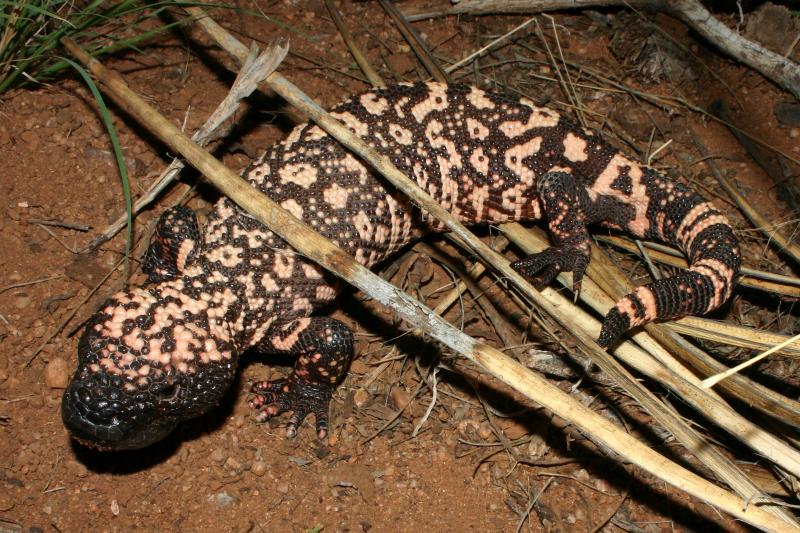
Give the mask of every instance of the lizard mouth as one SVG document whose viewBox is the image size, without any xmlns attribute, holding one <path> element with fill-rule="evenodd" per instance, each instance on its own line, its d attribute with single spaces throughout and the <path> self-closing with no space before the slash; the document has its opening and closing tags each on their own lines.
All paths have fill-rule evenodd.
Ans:
<svg viewBox="0 0 800 533">
<path fill-rule="evenodd" d="M 79 382 L 73 382 L 65 392 L 61 407 L 62 418 L 73 439 L 82 445 L 94 449 L 107 451 L 116 450 L 130 450 L 143 448 L 162 439 L 172 431 L 178 422 L 176 418 L 168 415 L 152 416 L 147 409 L 138 409 L 136 404 L 131 404 L 123 399 L 109 399 Z M 170 387 L 169 396 L 173 399 L 177 397 L 180 386 Z"/>
</svg>

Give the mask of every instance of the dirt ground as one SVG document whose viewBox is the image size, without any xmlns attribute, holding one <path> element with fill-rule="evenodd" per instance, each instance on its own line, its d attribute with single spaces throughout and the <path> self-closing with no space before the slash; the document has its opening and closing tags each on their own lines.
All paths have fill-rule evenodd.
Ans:
<svg viewBox="0 0 800 533">
<path fill-rule="evenodd" d="M 350 290 L 328 312 L 355 328 L 359 356 L 333 398 L 331 439 L 319 443 L 308 420 L 293 441 L 283 435 L 285 418 L 258 425 L 246 402 L 250 382 L 288 372 L 291 361 L 271 361 L 252 353 L 244 357 L 239 379 L 224 402 L 209 415 L 184 424 L 165 441 L 138 452 L 97 453 L 71 442 L 60 417 L 61 394 L 76 362 L 77 329 L 104 299 L 125 284 L 144 280 L 136 266 L 128 280 L 117 265 L 126 248 L 121 234 L 92 253 L 76 253 L 125 210 L 108 138 L 87 89 L 75 80 L 8 93 L 0 105 L 0 200 L 0 532 L 81 531 L 497 531 L 657 531 L 742 531 L 747 527 L 629 465 L 620 465 L 548 412 L 523 401 L 495 381 L 435 346 L 399 336 L 406 328 L 388 311 Z M 796 227 L 785 189 L 777 189 L 726 128 L 674 100 L 655 106 L 630 94 L 669 95 L 701 109 L 723 98 L 740 128 L 796 159 L 800 158 L 800 126 L 779 123 L 773 109 L 792 98 L 756 73 L 723 56 L 670 17 L 608 10 L 554 14 L 539 20 L 550 45 L 556 32 L 588 121 L 629 152 L 626 138 L 648 154 L 668 142 L 651 163 L 697 188 L 724 208 L 743 239 L 747 265 L 789 275 L 793 272 L 751 228 L 711 178 L 691 138 L 694 131 L 753 204 L 792 235 Z M 321 1 L 285 0 L 236 3 L 240 10 L 217 10 L 214 17 L 245 42 L 289 38 L 292 51 L 279 70 L 326 107 L 367 87 Z M 172 121 L 194 131 L 227 93 L 234 64 L 194 28 L 107 62 Z M 540 38 L 532 25 L 510 43 L 455 74 L 457 80 L 519 93 L 562 110 L 570 109 Z M 569 335 L 550 325 L 561 345 L 488 278 L 479 288 L 510 320 L 505 326 L 516 342 L 504 342 L 497 326 L 469 293 L 446 316 L 471 334 L 497 346 L 520 345 L 512 354 L 524 361 L 570 347 Z M 386 80 L 415 81 L 428 75 L 377 2 L 341 3 L 340 8 L 357 42 Z M 552 375 L 558 386 L 649 442 L 661 453 L 703 472 L 684 449 L 662 433 L 620 390 L 597 381 Z M 262 93 L 240 117 L 229 136 L 214 149 L 231 168 L 239 169 L 300 119 L 277 98 Z M 440 62 L 450 64 L 527 20 L 520 16 L 439 18 L 413 24 Z M 425 248 L 414 248 L 382 267 L 383 275 L 432 306 L 449 290 L 452 277 Z M 112 109 L 137 198 L 171 159 L 165 148 L 123 114 Z M 743 291 L 715 317 L 783 333 L 796 334 L 796 312 L 791 301 Z M 156 216 L 198 180 L 190 172 L 136 220 L 137 252 L 141 254 Z M 753 371 L 790 397 L 797 397 L 795 359 L 775 358 Z M 217 197 L 207 185 L 194 187 L 189 205 L 203 215 Z M 758 462 L 726 435 L 707 430 L 737 461 Z M 458 266 L 468 260 L 439 237 L 426 240 Z M 773 35 L 756 24 L 742 30 L 786 45 L 798 34 Z M 634 258 L 616 255 L 640 283 L 648 273 Z M 744 358 L 748 352 L 706 345 L 728 363 Z M 437 399 L 428 417 L 433 389 L 422 380 L 437 363 Z M 602 74 L 619 85 L 603 84 L 580 69 Z M 733 27 L 737 22 L 734 12 L 718 15 Z M 40 221 L 57 221 L 81 227 L 42 225 Z M 799 166 L 788 160 L 789 174 L 797 177 Z M 506 450 L 497 433 L 513 446 Z"/>
</svg>

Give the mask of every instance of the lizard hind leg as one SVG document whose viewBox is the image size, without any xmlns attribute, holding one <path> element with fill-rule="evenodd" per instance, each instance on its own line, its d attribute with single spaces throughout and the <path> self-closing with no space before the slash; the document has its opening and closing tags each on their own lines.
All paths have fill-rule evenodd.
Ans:
<svg viewBox="0 0 800 533">
<path fill-rule="evenodd" d="M 581 282 L 588 266 L 591 252 L 591 241 L 586 228 L 586 222 L 581 203 L 581 191 L 573 175 L 563 172 L 552 172 L 541 176 L 537 183 L 537 189 L 544 211 L 550 233 L 555 245 L 542 252 L 533 254 L 510 265 L 523 276 L 531 278 L 538 287 L 546 286 L 561 272 L 573 272 L 573 290 L 576 299 L 580 290 Z"/>
<path fill-rule="evenodd" d="M 604 319 L 598 343 L 605 348 L 613 345 L 619 337 L 631 328 L 659 319 L 670 319 L 707 313 L 717 308 L 730 298 L 740 269 L 741 259 L 738 243 L 729 225 L 718 223 L 710 225 L 699 231 L 687 251 L 691 267 L 671 277 L 654 281 L 641 286 L 617 302 Z"/>
<path fill-rule="evenodd" d="M 143 270 L 148 276 L 148 282 L 155 283 L 176 279 L 184 269 L 198 258 L 202 244 L 202 240 L 195 214 L 190 208 L 178 205 L 165 210 L 159 219 L 151 242 L 143 261 Z"/>
<path fill-rule="evenodd" d="M 251 388 L 253 396 L 249 401 L 250 407 L 260 411 L 257 420 L 263 422 L 287 411 L 293 411 L 287 427 L 287 437 L 295 437 L 298 428 L 308 414 L 315 414 L 317 437 L 321 439 L 327 436 L 329 403 L 335 386 L 346 371 L 353 352 L 353 338 L 351 330 L 340 321 L 325 317 L 307 317 L 296 319 L 274 326 L 266 339 L 256 346 L 257 350 L 267 353 L 281 353 L 298 356 L 295 366 L 289 377 L 276 380 L 256 382 Z"/>
</svg>

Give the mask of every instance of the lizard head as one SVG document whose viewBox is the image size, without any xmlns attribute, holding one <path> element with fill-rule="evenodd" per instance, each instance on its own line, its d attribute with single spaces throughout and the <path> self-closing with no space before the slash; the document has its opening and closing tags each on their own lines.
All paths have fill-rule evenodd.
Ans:
<svg viewBox="0 0 800 533">
<path fill-rule="evenodd" d="M 78 346 L 78 367 L 65 392 L 62 403 L 62 418 L 71 435 L 82 444 L 98 449 L 115 450 L 142 448 L 165 437 L 180 421 L 200 415 L 218 402 L 234 379 L 236 362 L 229 325 L 224 318 L 236 299 L 222 291 L 214 296 L 193 287 L 186 277 L 119 293 L 104 303 L 87 325 Z"/>
</svg>

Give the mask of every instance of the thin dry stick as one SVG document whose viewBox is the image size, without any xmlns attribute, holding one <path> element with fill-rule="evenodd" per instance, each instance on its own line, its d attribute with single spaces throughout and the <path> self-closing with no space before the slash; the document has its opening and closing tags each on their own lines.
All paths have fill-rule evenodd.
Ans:
<svg viewBox="0 0 800 533">
<path fill-rule="evenodd" d="M 484 46 L 455 63 L 445 68 L 444 71 L 449 74 L 457 70 L 463 66 L 470 63 L 476 58 L 480 56 L 500 43 L 506 40 L 517 32 L 525 28 L 537 19 L 531 18 L 511 30 L 488 43 Z"/>
<path fill-rule="evenodd" d="M 756 70 L 779 86 L 800 98 L 800 65 L 781 55 L 773 52 L 730 29 L 717 19 L 698 0 L 463 0 L 449 9 L 425 12 L 416 11 L 412 9 L 405 10 L 408 19 L 412 21 L 435 17 L 462 14 L 515 13 L 542 12 L 569 9 L 581 9 L 600 6 L 625 6 L 663 11 L 680 19 L 710 42 L 737 60 Z"/>
<path fill-rule="evenodd" d="M 325 0 L 325 4 L 331 16 L 333 21 L 356 62 L 371 84 L 376 87 L 383 87 L 385 84 L 379 74 L 375 71 L 358 46 L 333 1 L 334 0 Z"/>
<path fill-rule="evenodd" d="M 390 16 L 399 30 L 430 74 L 439 82 L 448 83 L 449 77 L 432 58 L 432 54 L 425 43 L 419 36 L 400 11 L 396 7 L 391 0 L 379 0 L 380 4 L 383 8 Z"/>
<path fill-rule="evenodd" d="M 712 387 L 721 381 L 731 376 L 752 365 L 794 342 L 800 340 L 800 333 L 752 358 L 726 371 L 702 380 L 702 385 L 704 388 L 708 388 Z"/>
<path fill-rule="evenodd" d="M 741 498 L 709 482 L 663 457 L 621 430 L 605 418 L 584 406 L 544 379 L 537 376 L 488 345 L 470 338 L 436 316 L 426 307 L 385 282 L 258 191 L 196 145 L 171 123 L 129 89 L 119 76 L 108 71 L 71 41 L 64 38 L 64 43 L 70 52 L 76 55 L 101 82 L 114 99 L 140 121 L 148 126 L 161 140 L 180 153 L 230 198 L 283 238 L 294 248 L 332 272 L 344 278 L 383 304 L 391 306 L 401 317 L 416 326 L 424 328 L 430 335 L 484 368 L 498 378 L 567 420 L 598 442 L 673 485 L 749 523 L 767 530 L 782 530 L 788 527 L 787 521 L 772 515 L 769 511 L 755 506 L 743 508 Z M 269 77 L 270 85 L 286 87 L 289 83 L 276 73 Z M 585 345 L 590 345 L 591 340 L 579 337 Z"/>
</svg>

